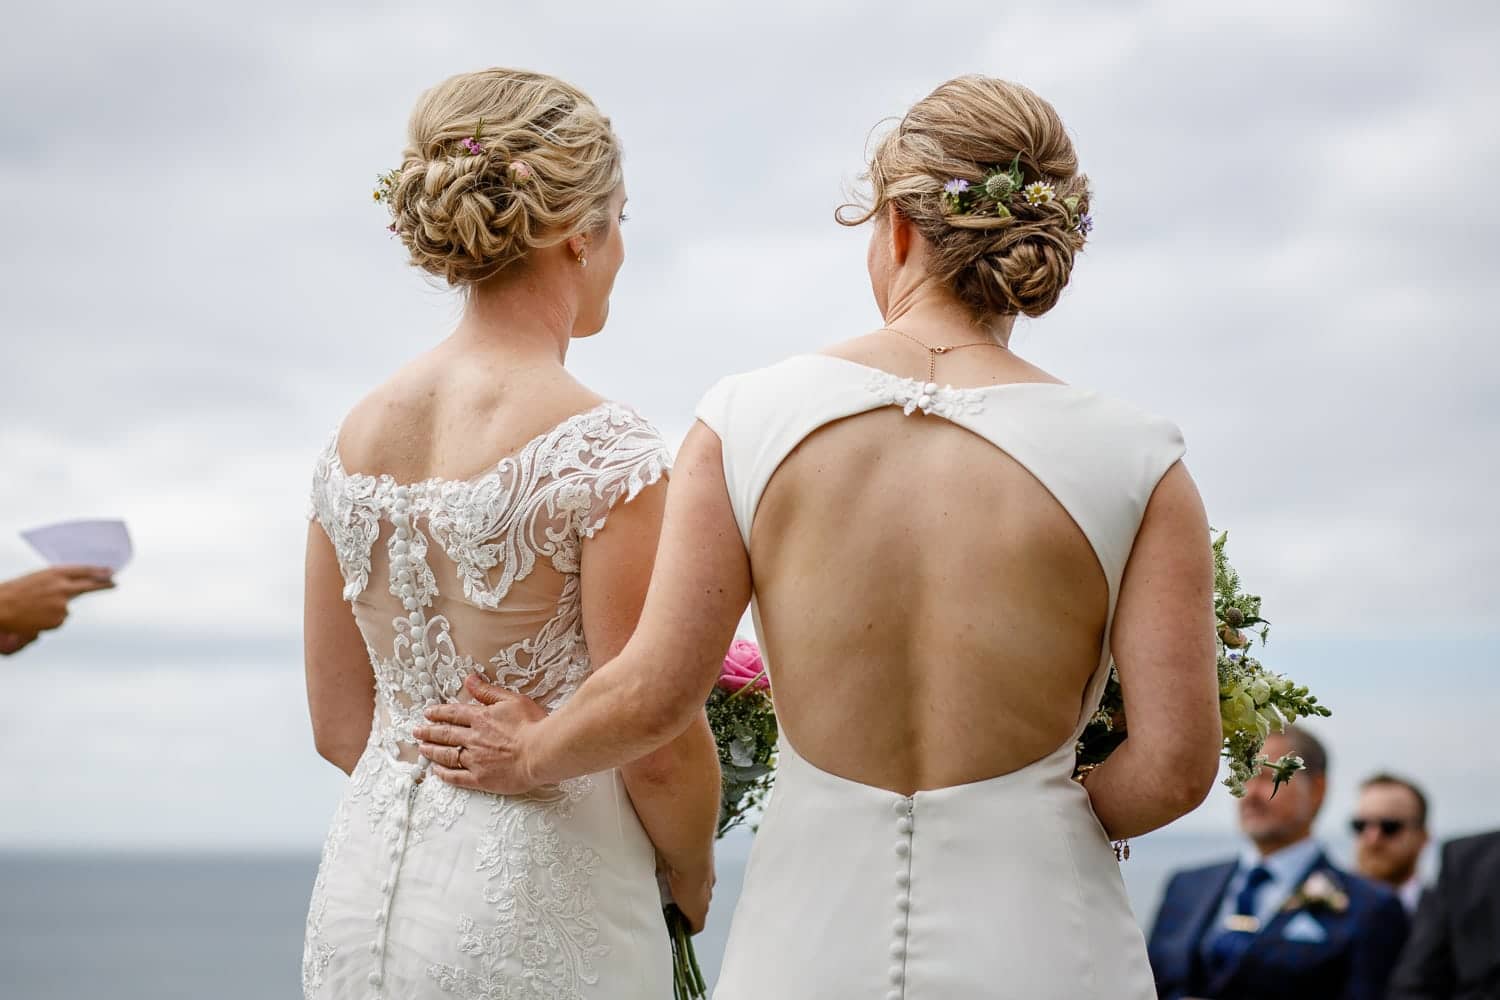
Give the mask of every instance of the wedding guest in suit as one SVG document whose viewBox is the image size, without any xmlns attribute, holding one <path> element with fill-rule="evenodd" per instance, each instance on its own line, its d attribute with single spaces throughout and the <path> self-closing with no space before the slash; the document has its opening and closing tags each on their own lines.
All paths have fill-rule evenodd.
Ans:
<svg viewBox="0 0 1500 1000">
<path fill-rule="evenodd" d="M 1240 826 L 1249 843 L 1241 859 L 1176 874 L 1169 883 L 1148 945 L 1161 1000 L 1196 998 L 1230 1000 L 1380 1000 L 1408 929 L 1407 915 L 1391 890 L 1335 868 L 1311 833 L 1327 787 L 1327 754 L 1321 743 L 1305 731 L 1292 727 L 1267 739 L 1265 753 L 1272 761 L 1289 752 L 1301 756 L 1307 768 L 1276 790 L 1268 769 L 1251 781 L 1239 806 Z"/>
<path fill-rule="evenodd" d="M 35 641 L 41 632 L 61 627 L 68 614 L 69 602 L 82 593 L 114 587 L 112 571 L 106 567 L 70 566 L 54 566 L 0 583 L 0 654 L 11 655 Z"/>
<path fill-rule="evenodd" d="M 1500 997 L 1500 831 L 1451 841 L 1443 847 L 1440 873 L 1435 887 L 1424 894 L 1414 919 L 1412 933 L 1392 979 L 1389 1000 L 1495 1000 Z"/>
<path fill-rule="evenodd" d="M 1427 825 L 1428 804 L 1425 794 L 1411 781 L 1381 772 L 1365 780 L 1350 826 L 1356 838 L 1356 865 L 1359 875 L 1390 887 L 1398 896 L 1409 915 L 1415 912 L 1423 888 L 1418 871 L 1420 857 L 1429 840 Z"/>
</svg>

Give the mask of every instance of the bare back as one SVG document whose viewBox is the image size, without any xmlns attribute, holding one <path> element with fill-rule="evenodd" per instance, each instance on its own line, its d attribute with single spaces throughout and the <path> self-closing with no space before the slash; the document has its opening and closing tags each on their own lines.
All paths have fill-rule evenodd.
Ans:
<svg viewBox="0 0 1500 1000">
<path fill-rule="evenodd" d="M 723 443 L 726 484 L 750 554 L 757 615 L 785 736 L 799 754 L 819 768 L 853 781 L 904 792 L 963 784 L 1018 770 L 1069 743 L 1092 708 L 1107 664 L 1108 628 L 1130 544 L 1156 481 L 1181 455 L 1180 439 L 1171 425 L 1064 384 L 1009 356 L 972 365 L 973 388 L 939 388 L 889 374 L 869 359 L 808 355 L 719 384 L 699 412 Z"/>
</svg>

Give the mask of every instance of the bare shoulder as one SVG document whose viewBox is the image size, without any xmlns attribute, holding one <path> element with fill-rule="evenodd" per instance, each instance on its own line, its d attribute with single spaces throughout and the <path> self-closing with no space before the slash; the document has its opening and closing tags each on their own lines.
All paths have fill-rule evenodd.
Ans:
<svg viewBox="0 0 1500 1000">
<path fill-rule="evenodd" d="M 380 443 L 411 432 L 413 428 L 423 423 L 434 387 L 429 353 L 408 362 L 357 402 L 341 422 L 338 441 L 339 454 L 347 467 L 358 469 L 381 462 Z"/>
<path fill-rule="evenodd" d="M 560 365 L 515 367 L 487 358 L 436 350 L 413 359 L 354 405 L 341 425 L 338 446 L 342 463 L 352 471 L 389 473 L 406 482 L 433 476 L 459 478 L 478 472 L 490 459 L 519 450 L 524 444 L 575 415 L 599 406 L 605 398 L 576 379 Z"/>
</svg>

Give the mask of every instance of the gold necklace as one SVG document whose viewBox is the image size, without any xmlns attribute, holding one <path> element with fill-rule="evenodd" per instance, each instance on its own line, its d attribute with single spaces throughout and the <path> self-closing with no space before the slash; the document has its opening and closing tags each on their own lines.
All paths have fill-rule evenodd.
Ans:
<svg viewBox="0 0 1500 1000">
<path fill-rule="evenodd" d="M 1003 350 L 1007 349 L 1005 345 L 991 341 L 975 342 L 963 344 L 932 347 L 915 337 L 896 328 L 885 326 L 876 332 L 885 331 L 894 333 L 912 342 L 927 351 L 929 359 L 927 380 L 927 384 L 935 384 L 935 369 L 937 357 L 952 351 L 974 347 L 993 347 Z"/>
</svg>

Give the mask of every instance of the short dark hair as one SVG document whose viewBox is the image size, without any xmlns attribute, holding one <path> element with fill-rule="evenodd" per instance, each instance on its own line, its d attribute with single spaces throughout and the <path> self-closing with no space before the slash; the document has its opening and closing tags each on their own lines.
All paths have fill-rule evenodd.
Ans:
<svg viewBox="0 0 1500 1000">
<path fill-rule="evenodd" d="M 1295 725 L 1288 725 L 1280 733 L 1291 745 L 1293 753 L 1302 758 L 1306 772 L 1315 775 L 1326 775 L 1328 767 L 1328 754 L 1323 744 L 1309 732 Z"/>
<path fill-rule="evenodd" d="M 1360 786 L 1362 790 L 1374 786 L 1392 786 L 1404 788 L 1412 794 L 1416 800 L 1418 807 L 1418 814 L 1417 818 L 1419 827 L 1426 828 L 1428 813 L 1428 800 L 1423 791 L 1413 782 L 1405 778 L 1386 772 L 1379 772 L 1365 779 Z"/>
</svg>

